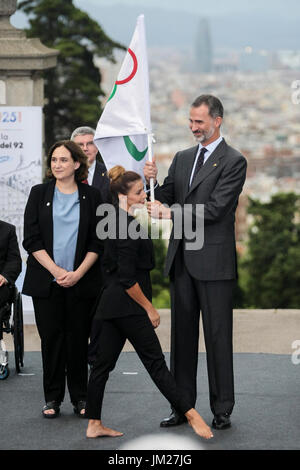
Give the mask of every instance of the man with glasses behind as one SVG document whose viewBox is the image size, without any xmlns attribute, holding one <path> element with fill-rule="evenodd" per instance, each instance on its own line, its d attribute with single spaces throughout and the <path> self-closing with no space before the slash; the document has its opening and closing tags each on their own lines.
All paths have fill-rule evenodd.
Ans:
<svg viewBox="0 0 300 470">
<path fill-rule="evenodd" d="M 94 129 L 86 126 L 82 126 L 75 129 L 71 136 L 71 140 L 80 146 L 87 156 L 88 160 L 89 170 L 87 182 L 90 185 L 96 187 L 100 191 L 102 196 L 103 202 L 110 202 L 110 197 L 109 180 L 106 175 L 106 167 L 102 160 L 97 148 L 93 141 L 95 133 Z"/>
</svg>

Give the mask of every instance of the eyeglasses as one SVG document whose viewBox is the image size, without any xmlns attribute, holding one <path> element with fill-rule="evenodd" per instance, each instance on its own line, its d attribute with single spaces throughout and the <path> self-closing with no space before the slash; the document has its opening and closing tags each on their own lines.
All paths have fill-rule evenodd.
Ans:
<svg viewBox="0 0 300 470">
<path fill-rule="evenodd" d="M 93 141 L 89 141 L 91 142 L 83 143 L 77 143 L 77 145 L 78 145 L 82 148 L 87 147 L 91 147 L 95 145 Z"/>
</svg>

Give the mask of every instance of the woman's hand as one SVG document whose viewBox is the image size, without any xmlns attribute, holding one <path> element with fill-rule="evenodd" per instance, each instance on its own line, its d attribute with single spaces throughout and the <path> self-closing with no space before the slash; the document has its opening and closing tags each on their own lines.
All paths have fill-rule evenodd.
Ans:
<svg viewBox="0 0 300 470">
<path fill-rule="evenodd" d="M 6 278 L 2 275 L 0 273 L 0 288 L 3 284 L 4 285 L 8 284 L 8 282 Z"/>
<path fill-rule="evenodd" d="M 77 271 L 70 271 L 58 278 L 56 278 L 56 282 L 62 287 L 68 288 L 73 286 L 80 280 L 80 276 Z"/>
<path fill-rule="evenodd" d="M 154 308 L 152 304 L 146 296 L 145 296 L 138 283 L 135 283 L 133 286 L 128 289 L 126 289 L 127 294 L 136 302 L 146 311 L 151 322 L 154 328 L 158 327 L 160 323 L 160 316 L 156 309 Z"/>
<path fill-rule="evenodd" d="M 55 279 L 59 279 L 64 277 L 68 272 L 67 270 L 56 265 L 55 265 L 54 269 L 52 269 L 51 273 L 54 277 Z"/>
<path fill-rule="evenodd" d="M 157 219 L 170 219 L 171 217 L 171 209 L 167 207 L 159 201 L 156 200 L 152 202 L 147 202 L 147 210 L 150 217 Z"/>
<path fill-rule="evenodd" d="M 83 261 L 80 265 L 75 271 L 71 271 L 67 272 L 66 270 L 61 270 L 64 271 L 60 276 L 56 277 L 56 281 L 60 286 L 68 288 L 74 286 L 86 273 L 96 261 L 98 258 L 98 254 L 93 252 L 87 252 L 87 253 Z"/>
<path fill-rule="evenodd" d="M 160 322 L 160 316 L 156 309 L 151 305 L 152 306 L 147 309 L 147 313 L 152 324 L 154 328 L 157 328 L 159 326 Z"/>
</svg>

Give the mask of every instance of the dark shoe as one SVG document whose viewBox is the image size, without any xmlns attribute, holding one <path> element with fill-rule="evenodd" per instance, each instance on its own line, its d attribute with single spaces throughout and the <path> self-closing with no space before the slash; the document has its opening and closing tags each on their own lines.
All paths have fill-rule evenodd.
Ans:
<svg viewBox="0 0 300 470">
<path fill-rule="evenodd" d="M 48 419 L 52 419 L 58 417 L 60 413 L 60 403 L 55 401 L 50 401 L 52 402 L 47 402 L 45 406 L 43 407 L 42 412 L 43 416 Z M 44 412 L 48 410 L 54 410 L 54 413 L 50 414 Z"/>
<path fill-rule="evenodd" d="M 172 412 L 170 416 L 167 418 L 163 419 L 161 423 L 160 422 L 160 427 L 167 427 L 176 426 L 187 422 L 187 418 L 183 415 L 181 415 L 176 412 Z"/>
<path fill-rule="evenodd" d="M 85 410 L 86 406 L 86 402 L 84 401 L 78 401 L 77 404 L 75 404 L 73 409 L 75 414 L 76 414 L 81 418 L 85 418 L 85 412 L 83 413 L 80 412 L 83 410 Z"/>
<path fill-rule="evenodd" d="M 231 423 L 230 416 L 228 413 L 223 413 L 225 414 L 219 414 L 214 416 L 214 418 L 212 422 L 212 426 L 214 429 L 221 430 L 231 427 Z"/>
</svg>

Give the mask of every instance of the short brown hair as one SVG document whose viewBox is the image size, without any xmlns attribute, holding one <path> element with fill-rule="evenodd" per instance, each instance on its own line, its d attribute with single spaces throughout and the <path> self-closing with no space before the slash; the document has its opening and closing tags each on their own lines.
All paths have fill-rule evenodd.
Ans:
<svg viewBox="0 0 300 470">
<path fill-rule="evenodd" d="M 194 101 L 191 106 L 196 108 L 204 104 L 208 107 L 209 111 L 209 115 L 213 118 L 219 117 L 223 118 L 224 113 L 224 109 L 220 99 L 212 95 L 207 94 L 203 94 L 203 95 L 198 96 Z"/>
<path fill-rule="evenodd" d="M 52 155 L 55 149 L 59 147 L 64 146 L 71 154 L 73 160 L 80 163 L 80 167 L 75 171 L 75 181 L 80 182 L 87 179 L 88 173 L 88 160 L 86 155 L 80 147 L 74 142 L 70 140 L 62 140 L 57 142 L 50 148 L 47 159 L 47 178 L 54 178 L 51 169 L 51 161 Z"/>
</svg>

